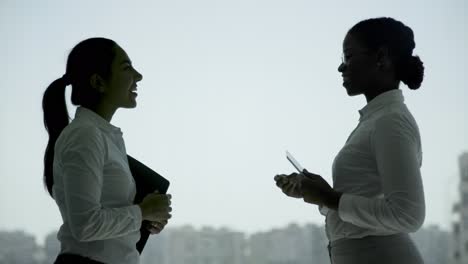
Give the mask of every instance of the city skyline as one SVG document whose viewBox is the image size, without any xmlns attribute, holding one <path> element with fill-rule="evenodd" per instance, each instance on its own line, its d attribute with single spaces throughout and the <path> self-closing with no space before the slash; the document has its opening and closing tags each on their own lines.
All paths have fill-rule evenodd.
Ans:
<svg viewBox="0 0 468 264">
<path fill-rule="evenodd" d="M 218 229 L 209 227 L 197 229 L 191 226 L 186 226 L 178 228 L 169 228 L 160 234 L 150 238 L 141 257 L 141 264 L 157 263 L 162 264 L 208 264 L 213 263 L 236 264 L 274 264 L 283 263 L 298 264 L 327 263 L 329 259 L 326 247 L 328 243 L 323 227 L 312 223 L 301 225 L 292 223 L 283 227 L 256 233 L 249 236 L 241 232 L 227 229 Z M 52 263 L 58 253 L 60 245 L 56 237 L 56 232 L 48 233 L 46 245 L 37 245 L 31 239 L 31 235 L 23 232 L 12 233 L 0 231 L 0 263 L 6 259 L 16 259 L 15 264 L 41 264 Z M 436 225 L 421 229 L 411 235 L 427 264 L 450 263 L 450 248 L 453 247 L 451 233 L 442 230 Z"/>
<path fill-rule="evenodd" d="M 240 233 L 244 234 L 246 238 L 253 236 L 257 234 L 267 233 L 272 231 L 281 230 L 291 226 L 297 226 L 302 227 L 312 225 L 323 230 L 323 234 L 325 234 L 325 225 L 323 224 L 312 222 L 290 222 L 283 225 L 273 226 L 268 228 L 251 231 L 242 230 L 233 228 L 228 226 L 218 225 L 214 226 L 206 225 L 195 226 L 190 224 L 172 225 L 167 226 L 161 233 L 175 230 L 192 229 L 196 231 L 200 231 L 208 229 L 219 231 L 226 231 L 231 232 Z M 44 237 L 39 237 L 23 229 L 14 229 L 10 230 L 0 229 L 0 232 L 22 232 L 33 235 L 36 241 L 39 246 L 44 246 L 44 243 L 47 237 L 58 232 L 58 228 L 45 234 Z M 447 229 L 443 227 L 436 224 L 426 224 L 421 227 L 421 229 L 428 229 L 435 228 L 444 232 L 454 232 L 451 228 Z M 157 238 L 158 234 L 149 236 L 151 238 Z"/>
</svg>

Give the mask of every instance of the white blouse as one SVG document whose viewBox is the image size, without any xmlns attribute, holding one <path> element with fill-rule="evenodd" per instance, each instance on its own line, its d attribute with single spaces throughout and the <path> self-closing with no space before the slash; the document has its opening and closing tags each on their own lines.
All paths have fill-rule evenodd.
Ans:
<svg viewBox="0 0 468 264">
<path fill-rule="evenodd" d="M 420 228 L 425 218 L 425 205 L 423 187 L 420 170 L 422 162 L 422 152 L 420 135 L 417 123 L 404 103 L 404 98 L 400 89 L 385 92 L 373 99 L 361 110 L 359 124 L 351 134 L 343 147 L 334 160 L 332 170 L 333 186 L 335 190 L 343 193 L 337 211 L 326 208 L 321 208 L 320 212 L 326 216 L 326 232 L 330 242 L 343 238 L 360 238 L 371 235 L 385 235 L 414 232 Z"/>
<path fill-rule="evenodd" d="M 53 167 L 53 196 L 60 210 L 63 222 L 57 236 L 61 244 L 61 253 L 74 253 L 106 263 L 119 264 L 134 264 L 139 263 L 139 254 L 136 248 L 136 244 L 140 237 L 139 231 L 142 221 L 142 215 L 139 206 L 132 203 L 136 193 L 136 186 L 130 171 L 128 164 L 125 146 L 120 129 L 114 126 L 92 111 L 83 107 L 79 107 L 76 112 L 74 120 L 63 130 L 56 142 Z"/>
</svg>

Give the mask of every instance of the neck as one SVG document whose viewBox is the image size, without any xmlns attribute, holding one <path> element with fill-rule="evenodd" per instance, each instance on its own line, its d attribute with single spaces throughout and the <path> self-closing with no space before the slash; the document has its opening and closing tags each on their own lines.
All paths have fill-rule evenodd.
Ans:
<svg viewBox="0 0 468 264">
<path fill-rule="evenodd" d="M 398 89 L 399 87 L 398 83 L 396 83 L 396 84 L 380 86 L 376 89 L 369 89 L 369 91 L 365 93 L 364 94 L 366 98 L 367 103 L 368 103 L 372 100 L 379 95 L 388 91 Z"/>
<path fill-rule="evenodd" d="M 104 103 L 100 103 L 102 104 L 98 104 L 94 109 L 91 109 L 97 114 L 103 118 L 110 123 L 115 112 L 118 110 Z"/>
</svg>

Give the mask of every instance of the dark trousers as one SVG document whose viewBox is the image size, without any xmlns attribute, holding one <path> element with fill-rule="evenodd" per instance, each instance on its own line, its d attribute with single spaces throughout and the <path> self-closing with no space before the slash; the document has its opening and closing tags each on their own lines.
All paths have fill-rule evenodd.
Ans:
<svg viewBox="0 0 468 264">
<path fill-rule="evenodd" d="M 89 258 L 81 256 L 74 254 L 64 253 L 59 255 L 55 261 L 54 264 L 105 264 L 105 263 L 93 260 Z"/>
</svg>

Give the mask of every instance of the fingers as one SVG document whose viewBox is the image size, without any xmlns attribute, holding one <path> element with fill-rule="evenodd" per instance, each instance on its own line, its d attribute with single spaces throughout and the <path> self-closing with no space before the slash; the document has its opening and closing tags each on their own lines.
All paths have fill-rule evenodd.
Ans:
<svg viewBox="0 0 468 264">
<path fill-rule="evenodd" d="M 147 223 L 146 229 L 152 234 L 158 234 L 164 229 L 168 222 L 167 220 L 157 220 L 153 221 Z"/>
<path fill-rule="evenodd" d="M 151 220 L 155 221 L 162 222 L 166 221 L 172 217 L 171 211 L 172 213 L 172 211 L 170 195 L 162 195 L 157 197 L 157 201 L 154 208 L 153 209 L 154 218 Z"/>
<path fill-rule="evenodd" d="M 160 220 L 152 222 L 153 223 L 165 226 L 168 222 L 168 220 Z"/>
<path fill-rule="evenodd" d="M 293 173 L 291 174 L 286 176 L 286 177 L 289 181 L 293 180 L 297 178 L 299 174 L 297 173 Z"/>
<path fill-rule="evenodd" d="M 285 175 L 277 175 L 276 177 L 275 175 L 276 186 L 280 188 L 281 189 L 283 189 L 287 184 L 288 186 L 289 182 L 287 178 L 286 179 Z"/>
<path fill-rule="evenodd" d="M 288 190 L 294 187 L 295 186 L 295 182 L 286 180 L 281 180 L 276 182 L 277 187 L 278 187 L 284 191 L 285 189 L 289 189 Z"/>
<path fill-rule="evenodd" d="M 280 174 L 275 176 L 274 179 L 276 182 L 277 186 L 286 184 L 287 183 L 293 181 L 297 178 L 298 174 L 297 173 L 293 173 L 289 175 L 284 174 Z"/>
<path fill-rule="evenodd" d="M 158 234 L 162 231 L 162 227 L 161 229 L 153 226 L 151 225 L 150 225 L 145 228 L 152 234 Z"/>
<path fill-rule="evenodd" d="M 171 200 L 172 196 L 169 194 L 152 194 L 155 196 L 154 199 L 159 201 L 160 202 L 164 205 L 169 206 L 171 205 Z"/>
<path fill-rule="evenodd" d="M 301 181 L 301 184 L 311 186 L 309 185 L 319 186 L 323 186 L 324 184 L 328 185 L 328 184 L 321 176 L 314 174 L 304 177 Z"/>
<path fill-rule="evenodd" d="M 152 227 L 160 230 L 164 228 L 165 224 L 162 223 L 162 220 L 161 222 L 157 221 L 154 221 L 149 224 L 152 226 Z"/>
<path fill-rule="evenodd" d="M 296 187 L 295 184 L 290 184 L 288 185 L 287 185 L 283 188 L 282 189 L 283 193 L 286 193 L 284 194 L 289 195 L 294 192 Z"/>
<path fill-rule="evenodd" d="M 168 212 L 158 212 L 160 213 L 156 213 L 153 219 L 150 220 L 153 222 L 161 222 L 166 221 L 172 217 L 172 216 L 173 215 Z"/>
</svg>

